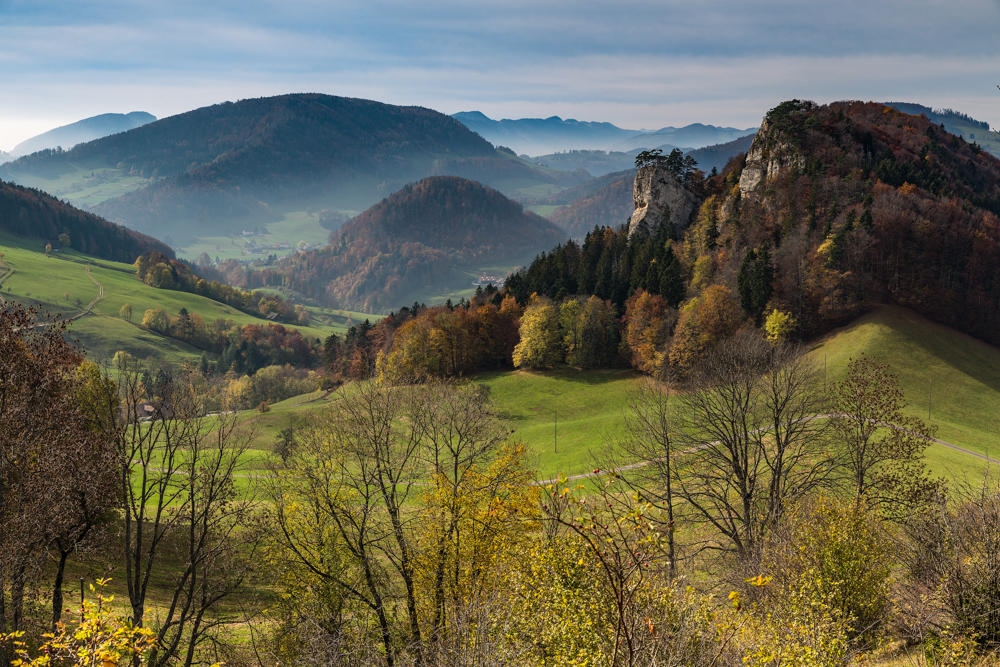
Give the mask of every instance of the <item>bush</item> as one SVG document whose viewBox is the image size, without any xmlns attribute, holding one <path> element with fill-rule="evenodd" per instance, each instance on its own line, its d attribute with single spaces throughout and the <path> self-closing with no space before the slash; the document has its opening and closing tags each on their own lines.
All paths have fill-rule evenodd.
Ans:
<svg viewBox="0 0 1000 667">
<path fill-rule="evenodd" d="M 911 588 L 920 591 L 939 606 L 945 624 L 957 633 L 974 636 L 983 644 L 1000 645 L 1000 487 L 996 478 L 988 478 L 976 486 L 959 487 L 950 507 L 943 499 L 936 507 L 911 520 L 906 527 L 910 548 L 907 560 Z"/>
<path fill-rule="evenodd" d="M 804 587 L 808 587 L 843 620 L 848 639 L 869 643 L 880 635 L 889 616 L 892 546 L 876 514 L 864 504 L 833 497 L 807 498 L 788 511 L 783 521 L 767 540 L 763 548 L 761 566 L 762 572 L 773 577 L 775 585 L 765 590 L 766 605 L 782 607 L 784 598 L 800 594 Z"/>
</svg>

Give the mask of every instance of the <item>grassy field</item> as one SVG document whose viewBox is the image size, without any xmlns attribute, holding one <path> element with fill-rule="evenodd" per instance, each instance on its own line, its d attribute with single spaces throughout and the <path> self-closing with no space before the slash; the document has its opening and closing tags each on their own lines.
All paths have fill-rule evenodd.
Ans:
<svg viewBox="0 0 1000 667">
<path fill-rule="evenodd" d="M 90 355 L 108 358 L 118 350 L 124 350 L 143 359 L 150 356 L 175 364 L 201 355 L 201 351 L 138 326 L 146 309 L 161 308 L 173 316 L 183 308 L 200 315 L 207 323 L 219 319 L 231 319 L 238 324 L 262 324 L 267 321 L 201 296 L 177 291 L 154 289 L 137 280 L 132 266 L 92 258 L 72 251 L 46 256 L 41 250 L 39 241 L 0 234 L 0 250 L 4 255 L 3 262 L 13 271 L 2 280 L 2 298 L 39 306 L 44 310 L 66 316 L 79 314 L 84 307 L 99 295 L 99 288 L 85 272 L 89 266 L 92 278 L 104 287 L 104 297 L 94 304 L 91 315 L 75 321 L 70 332 L 81 341 Z M 311 309 L 315 326 L 297 327 L 305 336 L 322 340 L 332 332 L 343 333 L 350 326 L 372 316 L 354 312 Z M 120 309 L 126 302 L 132 305 L 132 323 L 118 317 Z"/>
<path fill-rule="evenodd" d="M 148 185 L 152 179 L 135 176 L 123 175 L 119 169 L 108 165 L 104 159 L 97 157 L 65 165 L 61 173 L 17 173 L 17 181 L 23 185 L 40 189 L 62 199 L 66 199 L 76 206 L 84 208 L 127 193 Z"/>
<path fill-rule="evenodd" d="M 1000 403 L 1000 350 L 921 317 L 905 309 L 886 306 L 811 344 L 809 353 L 820 370 L 825 364 L 828 383 L 843 380 L 849 359 L 864 353 L 889 364 L 898 377 L 909 404 L 908 413 L 926 419 L 928 379 L 933 381 L 933 400 L 930 423 L 938 428 L 938 437 L 956 445 L 1000 459 L 1000 447 L 995 447 Z M 579 371 L 565 367 L 549 371 L 502 371 L 477 374 L 471 380 L 490 386 L 492 396 L 509 418 L 516 438 L 524 442 L 534 454 L 539 476 L 548 479 L 559 473 L 576 474 L 592 469 L 596 455 L 622 431 L 626 394 L 643 376 L 628 370 Z M 279 429 L 286 426 L 291 415 L 304 424 L 308 412 L 336 399 L 336 393 L 324 401 L 316 394 L 291 399 L 275 405 L 267 415 L 247 414 L 261 429 L 259 449 L 269 450 Z M 935 473 L 949 477 L 980 474 L 986 462 L 933 443 L 927 450 L 927 462 Z"/>
<path fill-rule="evenodd" d="M 997 434 L 1000 429 L 1000 350 L 982 342 L 931 321 L 903 308 L 883 307 L 828 335 L 811 346 L 811 354 L 821 368 L 825 361 L 828 380 L 834 382 L 844 379 L 849 360 L 863 353 L 889 365 L 899 377 L 900 385 L 909 404 L 908 413 L 927 420 L 930 400 L 930 423 L 938 428 L 938 437 L 946 441 L 1000 459 Z M 982 467 L 968 456 L 933 444 L 928 450 L 928 461 L 940 473 L 974 473 Z"/>
</svg>

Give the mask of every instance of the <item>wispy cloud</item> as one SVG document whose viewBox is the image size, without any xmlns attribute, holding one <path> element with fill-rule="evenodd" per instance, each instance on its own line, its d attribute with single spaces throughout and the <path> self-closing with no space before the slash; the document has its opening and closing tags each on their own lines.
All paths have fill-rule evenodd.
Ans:
<svg viewBox="0 0 1000 667">
<path fill-rule="evenodd" d="M 786 98 L 904 100 L 957 108 L 1000 125 L 1000 99 L 996 31 L 1000 23 L 1000 3 L 995 0 L 845 0 L 839 3 L 806 3 L 787 0 L 698 3 L 663 0 L 592 3 L 528 0 L 496 0 L 492 2 L 385 0 L 353 2 L 245 0 L 150 2 L 0 0 L 0 148 L 8 148 L 33 133 L 37 123 L 64 124 L 95 113 L 144 109 L 161 117 L 224 100 L 307 90 L 427 106 L 447 112 L 478 109 L 494 117 L 561 115 L 646 128 L 698 121 L 737 126 L 756 125 L 765 110 Z"/>
</svg>

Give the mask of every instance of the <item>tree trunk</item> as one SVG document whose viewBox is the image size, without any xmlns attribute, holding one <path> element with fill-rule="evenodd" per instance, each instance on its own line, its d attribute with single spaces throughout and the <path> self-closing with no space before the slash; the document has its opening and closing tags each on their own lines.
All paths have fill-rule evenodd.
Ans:
<svg viewBox="0 0 1000 667">
<path fill-rule="evenodd" d="M 61 619 L 61 614 L 63 606 L 63 587 L 65 568 L 66 562 L 70 551 L 60 549 L 60 556 L 57 568 L 52 597 L 52 609 L 53 613 L 52 620 L 52 628 L 54 632 L 58 623 Z"/>
</svg>

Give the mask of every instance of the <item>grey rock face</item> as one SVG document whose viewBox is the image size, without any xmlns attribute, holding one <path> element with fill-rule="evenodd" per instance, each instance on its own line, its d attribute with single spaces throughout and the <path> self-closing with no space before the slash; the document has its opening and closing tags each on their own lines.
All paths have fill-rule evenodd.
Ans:
<svg viewBox="0 0 1000 667">
<path fill-rule="evenodd" d="M 774 128 L 765 117 L 747 153 L 746 164 L 739 181 L 741 197 L 745 197 L 754 192 L 758 185 L 774 178 L 782 172 L 797 164 L 800 169 L 805 169 L 805 158 L 798 151 L 794 145 L 784 140 L 780 131 Z"/>
<path fill-rule="evenodd" d="M 629 229 L 629 236 L 635 233 L 641 223 L 645 222 L 650 232 L 654 232 L 662 220 L 664 208 L 669 206 L 672 222 L 679 231 L 687 225 L 692 213 L 701 203 L 701 199 L 689 190 L 665 167 L 652 165 L 644 167 L 638 170 L 634 181 L 633 196 L 635 208 L 630 220 Z"/>
</svg>

